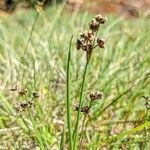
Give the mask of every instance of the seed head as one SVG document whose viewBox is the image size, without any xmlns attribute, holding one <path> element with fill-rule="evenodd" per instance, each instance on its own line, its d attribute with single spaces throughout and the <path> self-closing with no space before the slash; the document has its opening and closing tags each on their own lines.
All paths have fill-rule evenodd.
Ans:
<svg viewBox="0 0 150 150">
<path fill-rule="evenodd" d="M 94 92 L 90 94 L 90 97 L 92 101 L 94 101 L 98 99 L 103 99 L 103 93 L 101 92 Z"/>
<path fill-rule="evenodd" d="M 21 89 L 23 90 L 19 91 L 19 95 L 23 96 L 24 95 L 28 92 L 27 91 L 26 89 Z"/>
<path fill-rule="evenodd" d="M 99 24 L 104 24 L 107 20 L 107 18 L 105 18 L 100 14 L 96 16 L 95 15 L 95 19 L 98 23 L 99 21 Z"/>
<path fill-rule="evenodd" d="M 20 107 L 24 109 L 28 107 L 28 102 L 24 101 L 26 102 L 22 102 L 20 105 Z"/>
<path fill-rule="evenodd" d="M 90 109 L 90 107 L 89 106 L 85 106 L 81 108 L 81 112 L 85 113 L 83 114 L 88 114 Z"/>
<path fill-rule="evenodd" d="M 13 91 L 17 91 L 17 85 L 14 86 L 9 90 Z"/>
<path fill-rule="evenodd" d="M 99 22 L 94 19 L 89 23 L 89 27 L 90 29 L 93 33 L 97 31 L 98 31 L 100 24 Z"/>
<path fill-rule="evenodd" d="M 83 114 L 88 114 L 90 109 L 90 107 L 89 106 L 85 106 L 81 108 L 80 112 L 85 113 Z M 77 111 L 79 111 L 79 106 L 77 104 L 75 107 L 76 112 Z"/>
<path fill-rule="evenodd" d="M 35 92 L 33 94 L 33 98 L 39 98 L 40 97 L 39 93 Z"/>
<path fill-rule="evenodd" d="M 101 48 L 105 48 L 105 39 L 102 39 L 98 38 L 97 41 L 98 46 Z"/>
<path fill-rule="evenodd" d="M 77 39 L 77 43 L 76 44 L 77 50 L 82 49 L 84 51 L 88 51 L 92 50 L 93 46 L 92 48 L 92 43 L 94 39 L 94 36 L 92 32 L 85 32 L 80 34 L 80 37 L 81 38 Z"/>
<path fill-rule="evenodd" d="M 18 113 L 20 111 L 25 111 L 27 108 L 31 108 L 33 104 L 33 102 L 29 101 L 25 101 L 21 102 L 21 103 L 14 106 L 14 107 Z"/>
<path fill-rule="evenodd" d="M 106 19 L 106 17 L 105 19 L 102 15 L 98 15 L 96 16 L 95 16 L 89 24 L 89 28 L 88 31 L 85 32 L 80 34 L 80 36 L 77 40 L 76 45 L 77 50 L 81 49 L 86 52 L 87 61 L 88 63 L 90 59 L 94 48 L 98 46 L 101 48 L 104 48 L 105 46 L 105 41 L 102 39 L 98 39 L 97 41 L 97 45 L 96 42 L 96 38 L 97 40 L 96 34 L 99 29 L 100 25 L 105 23 Z"/>
</svg>

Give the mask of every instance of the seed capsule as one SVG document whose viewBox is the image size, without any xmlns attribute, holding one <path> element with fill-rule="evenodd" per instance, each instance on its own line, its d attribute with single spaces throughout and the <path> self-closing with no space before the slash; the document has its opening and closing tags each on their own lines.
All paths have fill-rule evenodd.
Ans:
<svg viewBox="0 0 150 150">
<path fill-rule="evenodd" d="M 99 15 L 95 16 L 96 21 L 100 23 L 100 24 L 104 24 L 107 19 L 108 18 L 104 18 L 100 13 Z"/>
<path fill-rule="evenodd" d="M 98 46 L 101 48 L 105 48 L 105 39 L 99 39 L 98 37 L 97 42 Z"/>
</svg>

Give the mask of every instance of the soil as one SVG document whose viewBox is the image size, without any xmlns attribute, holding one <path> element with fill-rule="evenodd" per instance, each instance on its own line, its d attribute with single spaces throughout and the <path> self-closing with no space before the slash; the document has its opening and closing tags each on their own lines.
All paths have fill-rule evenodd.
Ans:
<svg viewBox="0 0 150 150">
<path fill-rule="evenodd" d="M 88 9 L 94 13 L 109 13 L 119 15 L 126 17 L 138 17 L 141 12 L 149 12 L 150 8 L 150 1 L 148 0 L 69 0 L 68 2 L 70 10 L 80 6 L 81 9 L 86 10 Z"/>
<path fill-rule="evenodd" d="M 138 17 L 141 12 L 143 12 L 149 15 L 150 17 L 150 0 L 68 0 L 67 3 L 66 8 L 70 10 L 71 11 L 76 10 L 74 9 L 88 10 L 92 12 L 97 14 L 100 13 L 109 13 L 121 16 L 128 17 Z M 30 7 L 29 6 L 28 3 L 23 3 L 15 4 L 11 2 L 8 3 L 7 1 L 12 1 L 10 0 L 0 0 L 0 15 L 5 14 L 2 12 L 14 12 L 12 11 L 17 9 L 15 8 L 22 8 L 26 9 Z M 49 5 L 48 3 L 47 5 Z"/>
</svg>

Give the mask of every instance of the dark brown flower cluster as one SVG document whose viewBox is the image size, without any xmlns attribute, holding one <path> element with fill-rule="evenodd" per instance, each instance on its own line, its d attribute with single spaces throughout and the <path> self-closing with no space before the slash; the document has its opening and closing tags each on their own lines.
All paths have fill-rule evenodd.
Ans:
<svg viewBox="0 0 150 150">
<path fill-rule="evenodd" d="M 93 20 L 89 23 L 89 27 L 90 29 L 93 33 L 98 31 L 98 30 L 100 26 L 100 25 L 104 24 L 107 19 L 105 18 L 100 14 L 96 16 L 94 17 L 96 18 L 92 19 Z"/>
<path fill-rule="evenodd" d="M 19 95 L 22 96 L 27 94 L 27 90 L 25 89 L 23 89 L 19 91 Z"/>
<path fill-rule="evenodd" d="M 85 107 L 81 107 L 81 112 L 85 114 L 88 114 L 90 109 L 90 107 L 88 106 L 83 106 Z M 78 104 L 75 108 L 76 111 L 79 111 L 79 107 Z"/>
<path fill-rule="evenodd" d="M 31 101 L 25 101 L 21 102 L 21 103 L 14 106 L 14 108 L 15 108 L 17 112 L 25 111 L 27 108 L 31 108 L 33 104 L 33 102 Z"/>
<path fill-rule="evenodd" d="M 97 17 L 96 15 L 94 19 L 92 19 L 92 20 L 89 24 L 89 31 L 87 31 L 83 33 L 80 34 L 80 38 L 76 40 L 78 41 L 77 42 L 76 44 L 77 50 L 82 49 L 84 51 L 86 51 L 87 56 L 87 60 L 89 60 L 91 56 L 93 49 L 97 47 L 98 45 L 100 48 L 104 48 L 105 46 L 105 41 L 106 40 L 102 39 L 96 37 L 96 33 L 98 32 L 100 25 L 104 24 L 107 19 L 105 18 L 101 15 L 97 15 Z"/>
<path fill-rule="evenodd" d="M 92 102 L 93 101 L 100 99 L 103 99 L 103 93 L 101 92 L 94 92 L 89 95 Z"/>
<path fill-rule="evenodd" d="M 17 85 L 15 85 L 11 87 L 10 91 L 17 91 Z"/>
<path fill-rule="evenodd" d="M 33 94 L 32 92 L 33 98 L 39 98 L 40 96 L 38 92 L 34 92 Z"/>
<path fill-rule="evenodd" d="M 20 96 L 23 96 L 27 94 L 28 92 L 28 90 L 26 89 L 22 89 L 20 90 L 17 86 L 17 85 L 14 86 L 9 90 L 13 92 L 17 91 Z M 39 98 L 40 96 L 38 92 L 33 92 L 32 94 L 33 98 Z"/>
<path fill-rule="evenodd" d="M 36 98 L 39 98 L 40 96 L 38 92 L 34 92 L 33 91 L 31 100 L 24 101 L 20 103 L 15 105 L 14 107 L 17 112 L 21 112 L 26 110 L 27 108 L 31 108 L 34 102 L 33 100 Z M 25 89 L 23 89 L 18 92 L 20 96 L 25 96 L 26 95 L 28 91 Z"/>
<path fill-rule="evenodd" d="M 103 93 L 98 91 L 99 92 L 94 92 L 89 94 L 90 99 L 90 103 L 88 107 L 87 105 L 82 107 L 81 108 L 80 112 L 85 113 L 83 114 L 87 114 L 91 111 L 90 110 L 94 103 L 92 103 L 98 100 L 98 99 L 102 100 L 103 98 Z M 80 105 L 76 105 L 75 108 L 76 111 L 79 111 L 79 106 Z"/>
<path fill-rule="evenodd" d="M 25 89 L 23 89 L 19 91 L 19 95 L 22 96 L 27 94 L 27 90 Z M 33 98 L 39 98 L 40 96 L 38 92 L 33 92 L 32 94 Z"/>
</svg>

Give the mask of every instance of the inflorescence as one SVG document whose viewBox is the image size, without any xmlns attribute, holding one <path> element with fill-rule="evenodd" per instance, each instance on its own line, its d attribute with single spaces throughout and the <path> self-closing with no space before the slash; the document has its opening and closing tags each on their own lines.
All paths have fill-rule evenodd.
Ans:
<svg viewBox="0 0 150 150">
<path fill-rule="evenodd" d="M 96 48 L 98 46 L 100 48 L 105 48 L 105 39 L 101 38 L 99 38 L 97 37 L 97 33 L 99 29 L 99 27 L 105 23 L 107 19 L 108 18 L 104 18 L 100 13 L 99 15 L 95 16 L 89 24 L 89 31 L 87 31 L 83 33 L 80 34 L 80 38 L 77 39 L 77 43 L 76 44 L 77 50 L 83 49 L 81 50 L 86 51 L 87 61 L 89 61 L 94 48 Z"/>
<path fill-rule="evenodd" d="M 93 92 L 89 94 L 90 99 L 90 103 L 89 106 L 85 106 L 81 107 L 80 113 L 81 112 L 84 114 L 88 114 L 94 102 L 98 102 L 96 101 L 104 99 L 103 98 L 103 93 L 99 91 L 95 92 Z M 76 111 L 80 110 L 79 109 L 79 105 L 76 105 L 75 108 Z"/>
</svg>

